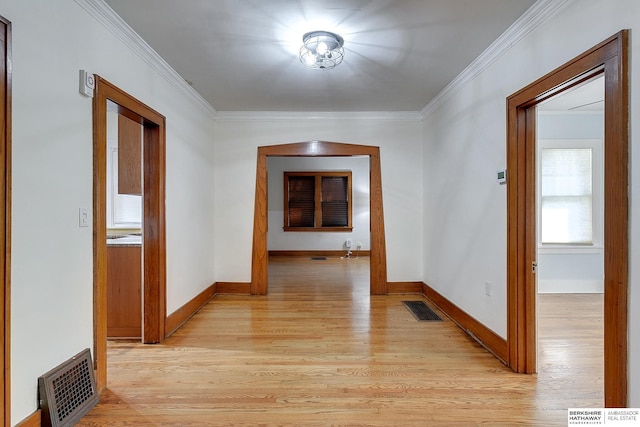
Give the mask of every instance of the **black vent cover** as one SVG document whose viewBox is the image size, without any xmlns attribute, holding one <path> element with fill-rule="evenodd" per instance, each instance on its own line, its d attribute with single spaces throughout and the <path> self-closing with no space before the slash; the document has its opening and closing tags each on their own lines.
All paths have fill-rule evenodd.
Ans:
<svg viewBox="0 0 640 427">
<path fill-rule="evenodd" d="M 442 319 L 429 307 L 422 301 L 403 301 L 403 303 L 412 314 L 418 321 L 442 321 Z"/>
<path fill-rule="evenodd" d="M 72 426 L 78 421 L 98 403 L 100 397 L 96 392 L 96 387 L 90 350 L 88 348 L 41 376 L 38 380 L 40 406 L 42 410 L 42 418 L 41 425 L 54 427 L 63 426 Z"/>
</svg>

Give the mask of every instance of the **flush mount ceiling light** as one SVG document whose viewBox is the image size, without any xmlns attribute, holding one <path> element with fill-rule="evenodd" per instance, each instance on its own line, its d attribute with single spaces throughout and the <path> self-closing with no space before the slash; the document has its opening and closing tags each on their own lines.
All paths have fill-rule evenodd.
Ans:
<svg viewBox="0 0 640 427">
<path fill-rule="evenodd" d="M 344 39 L 340 36 L 334 33 L 325 31 L 315 31 L 304 34 L 303 39 L 303 45 L 300 49 L 300 61 L 311 69 L 329 70 L 337 66 L 342 62 L 344 55 L 344 48 L 343 50 Z"/>
</svg>

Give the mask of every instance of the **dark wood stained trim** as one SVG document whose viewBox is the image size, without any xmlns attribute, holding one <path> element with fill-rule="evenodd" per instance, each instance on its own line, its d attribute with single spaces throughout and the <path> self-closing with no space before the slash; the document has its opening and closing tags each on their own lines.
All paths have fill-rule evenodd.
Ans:
<svg viewBox="0 0 640 427">
<path fill-rule="evenodd" d="M 17 424 L 16 427 L 41 427 L 41 411 L 39 408 L 38 410 Z M 9 425 L 11 424 L 7 424 L 5 425 Z"/>
<path fill-rule="evenodd" d="M 604 268 L 604 394 L 606 407 L 625 407 L 627 403 L 628 383 L 628 272 L 629 266 L 628 225 L 629 128 L 629 84 L 628 57 L 629 31 L 624 30 L 544 76 L 507 98 L 507 167 L 509 174 L 507 193 L 507 288 L 508 317 L 507 321 L 508 363 L 515 372 L 532 373 L 536 370 L 536 283 L 530 264 L 536 260 L 535 151 L 535 105 L 599 74 L 604 74 L 605 85 L 604 188 L 605 197 Z"/>
<path fill-rule="evenodd" d="M 159 343 L 166 337 L 165 325 L 166 311 L 166 248 L 165 225 L 165 124 L 163 116 L 159 125 L 145 125 L 144 129 L 143 156 L 143 248 L 143 263 L 144 273 L 143 290 L 144 294 L 143 307 L 143 343 Z"/>
<path fill-rule="evenodd" d="M 253 233 L 252 258 L 252 272 L 251 295 L 263 295 L 268 293 L 268 254 L 266 238 L 267 234 L 267 157 L 271 156 L 308 157 L 344 157 L 365 155 L 370 157 L 370 220 L 371 236 L 370 291 L 371 295 L 382 295 L 387 294 L 387 277 L 386 252 L 382 192 L 382 185 L 380 155 L 379 147 L 320 141 L 310 141 L 305 142 L 258 147 L 257 159 Z"/>
<path fill-rule="evenodd" d="M 11 424 L 11 373 L 10 369 L 11 349 L 11 235 L 12 166 L 12 60 L 12 26 L 11 22 L 0 16 L 0 23 L 4 29 L 0 34 L 3 46 L 3 52 L 2 65 L 0 69 L 2 84 L 0 91 L 3 95 L 0 100 L 0 217 L 2 217 L 2 225 L 0 229 L 0 278 L 2 285 L 0 292 L 0 317 L 2 321 L 2 328 L 0 332 L 0 340 L 2 344 L 2 350 L 0 370 L 3 385 L 0 391 L 0 418 L 6 426 Z"/>
<path fill-rule="evenodd" d="M 388 290 L 388 294 L 420 294 L 423 292 L 422 287 L 422 282 L 388 282 L 387 286 Z"/>
<path fill-rule="evenodd" d="M 106 234 L 106 205 L 107 169 L 106 165 L 107 151 L 107 96 L 100 96 L 100 83 L 97 83 L 93 103 L 93 199 L 94 203 L 93 216 L 93 274 L 94 296 L 93 304 L 94 320 L 94 350 L 93 354 L 96 384 L 97 389 L 101 391 L 106 388 L 107 374 L 107 319 L 107 274 L 106 261 L 107 257 Z"/>
<path fill-rule="evenodd" d="M 316 256 L 337 257 L 342 257 L 346 255 L 347 251 L 345 250 L 269 250 L 267 255 L 277 257 L 312 257 Z M 352 250 L 351 258 L 362 257 L 370 257 L 370 250 Z"/>
<path fill-rule="evenodd" d="M 167 332 L 167 336 L 170 336 L 193 316 L 215 296 L 217 292 L 217 284 L 214 283 L 168 316 L 165 323 L 165 329 Z"/>
<path fill-rule="evenodd" d="M 424 283 L 422 285 L 422 292 L 423 296 L 432 302 L 467 334 L 493 354 L 503 363 L 507 365 L 508 352 L 507 341 L 488 328 L 484 325 L 454 304 L 428 285 Z"/>
<path fill-rule="evenodd" d="M 370 155 L 370 215 L 371 239 L 370 243 L 371 251 L 370 274 L 370 293 L 373 295 L 383 295 L 387 294 L 387 265 L 383 205 L 380 150 L 377 146 L 375 152 Z"/>
<path fill-rule="evenodd" d="M 165 338 L 166 302 L 166 249 L 165 224 L 165 117 L 99 76 L 95 75 L 96 86 L 93 101 L 94 195 L 93 223 L 94 285 L 94 368 L 96 372 L 96 386 L 99 391 L 105 390 L 107 382 L 107 354 L 106 350 L 107 334 L 106 308 L 107 300 L 106 239 L 106 158 L 107 132 L 106 128 L 107 110 L 113 110 L 143 125 L 143 158 L 144 184 L 143 207 L 144 222 L 143 227 L 143 278 L 143 320 L 143 342 L 148 343 L 160 342 Z"/>
<path fill-rule="evenodd" d="M 234 294 L 251 295 L 251 288 L 252 284 L 243 282 L 217 282 L 217 294 Z"/>
<path fill-rule="evenodd" d="M 257 160 L 253 232 L 252 255 L 252 273 L 250 291 L 250 295 L 266 295 L 268 291 L 268 262 L 267 237 L 268 216 L 267 177 L 267 156 L 259 146 Z"/>
</svg>

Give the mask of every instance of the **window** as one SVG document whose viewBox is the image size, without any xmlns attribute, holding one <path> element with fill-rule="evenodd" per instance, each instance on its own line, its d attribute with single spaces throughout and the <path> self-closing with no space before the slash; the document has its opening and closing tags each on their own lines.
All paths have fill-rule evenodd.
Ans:
<svg viewBox="0 0 640 427">
<path fill-rule="evenodd" d="M 600 199 L 599 170 L 597 165 L 600 158 L 598 143 L 586 140 L 552 144 L 541 143 L 539 151 L 539 171 L 540 175 L 539 202 L 540 210 L 539 237 L 541 245 L 586 246 L 593 246 L 597 243 L 600 232 L 595 225 L 600 215 L 597 208 Z"/>
<path fill-rule="evenodd" d="M 284 172 L 284 231 L 352 231 L 351 178 L 351 171 L 340 171 L 338 172 Z"/>
</svg>

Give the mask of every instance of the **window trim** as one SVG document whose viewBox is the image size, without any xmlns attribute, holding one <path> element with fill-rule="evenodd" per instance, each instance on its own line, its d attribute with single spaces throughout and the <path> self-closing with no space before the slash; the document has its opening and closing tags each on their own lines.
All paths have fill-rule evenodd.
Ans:
<svg viewBox="0 0 640 427">
<path fill-rule="evenodd" d="M 538 253 L 544 254 L 563 253 L 598 253 L 603 250 L 604 232 L 603 228 L 604 216 L 604 192 L 603 157 L 603 140 L 596 138 L 587 138 L 583 139 L 541 139 L 537 141 L 536 167 L 538 176 L 542 177 L 541 153 L 542 149 L 556 148 L 561 149 L 592 149 L 592 244 L 576 243 L 542 243 L 541 211 L 542 207 L 541 179 L 537 179 L 537 193 L 536 197 L 537 209 L 537 234 Z"/>
<path fill-rule="evenodd" d="M 353 208 L 352 187 L 352 171 L 285 171 L 283 174 L 284 188 L 283 192 L 284 206 L 284 222 L 283 231 L 288 232 L 352 232 L 353 228 L 352 215 Z M 302 176 L 315 176 L 315 224 L 322 224 L 322 194 L 321 183 L 323 177 L 347 177 L 347 195 L 348 217 L 348 226 L 338 226 L 324 227 L 320 226 L 308 227 L 292 227 L 288 225 L 289 209 L 289 177 L 299 177 Z"/>
</svg>

